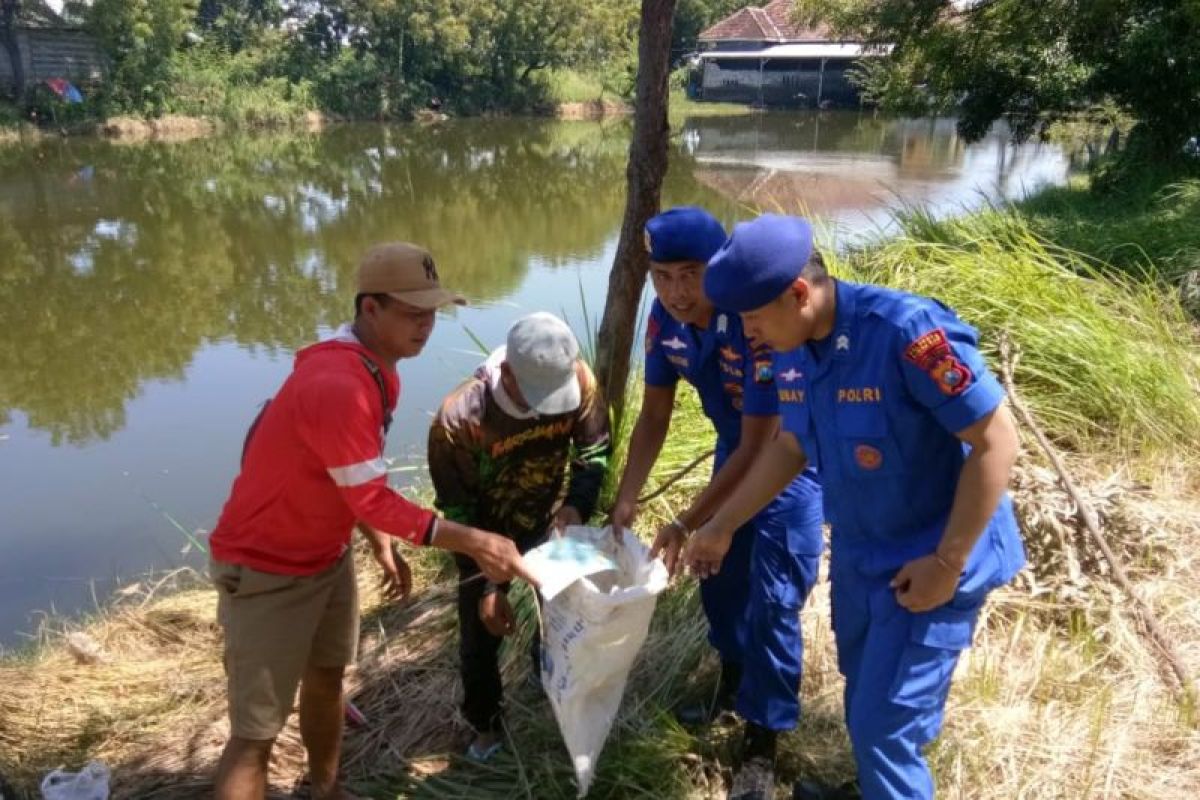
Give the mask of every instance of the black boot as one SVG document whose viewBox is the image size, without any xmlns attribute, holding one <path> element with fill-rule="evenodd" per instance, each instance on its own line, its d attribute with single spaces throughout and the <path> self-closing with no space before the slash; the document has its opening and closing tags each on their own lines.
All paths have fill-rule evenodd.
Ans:
<svg viewBox="0 0 1200 800">
<path fill-rule="evenodd" d="M 743 738 L 741 765 L 736 773 L 727 800 L 771 800 L 774 796 L 774 775 L 777 733 L 751 722 L 747 722 Z"/>
<path fill-rule="evenodd" d="M 715 698 L 710 705 L 706 700 L 678 708 L 675 714 L 677 720 L 683 725 L 694 726 L 709 724 L 723 714 L 733 712 L 742 676 L 742 665 L 732 662 L 722 662 L 720 677 Z"/>
<path fill-rule="evenodd" d="M 817 781 L 803 780 L 796 782 L 793 787 L 793 800 L 861 800 L 862 796 L 857 781 L 851 781 L 835 787 L 827 785 Z"/>
</svg>

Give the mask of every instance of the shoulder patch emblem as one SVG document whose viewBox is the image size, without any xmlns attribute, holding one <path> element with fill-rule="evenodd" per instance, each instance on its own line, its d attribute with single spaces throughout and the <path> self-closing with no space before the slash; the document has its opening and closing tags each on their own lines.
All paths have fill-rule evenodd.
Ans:
<svg viewBox="0 0 1200 800">
<path fill-rule="evenodd" d="M 754 373 L 755 383 L 764 384 L 772 382 L 774 375 L 772 362 L 768 360 L 766 361 L 756 361 L 754 365 Z"/>
<path fill-rule="evenodd" d="M 931 370 L 936 363 L 946 356 L 954 354 L 943 328 L 937 328 L 919 337 L 908 345 L 904 354 L 906 359 L 921 369 L 927 371 Z"/>
<path fill-rule="evenodd" d="M 940 391 L 949 396 L 957 396 L 967 389 L 972 382 L 974 377 L 969 367 L 956 356 L 943 329 L 937 328 L 917 338 L 906 349 L 904 355 L 906 359 L 925 372 L 934 380 Z"/>
<path fill-rule="evenodd" d="M 661 326 L 658 320 L 655 316 L 651 315 L 648 319 L 647 324 L 645 340 L 645 349 L 648 354 L 653 348 L 653 344 L 659 333 Z"/>
</svg>

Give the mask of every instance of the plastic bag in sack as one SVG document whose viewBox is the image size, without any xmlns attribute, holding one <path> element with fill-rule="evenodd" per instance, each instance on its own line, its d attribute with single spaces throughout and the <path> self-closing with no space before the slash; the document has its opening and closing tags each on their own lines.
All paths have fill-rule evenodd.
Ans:
<svg viewBox="0 0 1200 800">
<path fill-rule="evenodd" d="M 110 771 L 104 764 L 94 761 L 89 763 L 79 773 L 71 773 L 58 769 L 47 774 L 39 786 L 44 800 L 108 800 Z"/>
<path fill-rule="evenodd" d="M 596 762 L 616 716 L 631 667 L 647 635 L 657 596 L 667 586 L 668 576 L 662 561 L 649 558 L 649 549 L 629 531 L 622 531 L 622 543 L 618 545 L 609 529 L 569 525 L 561 538 L 554 539 L 525 555 L 526 562 L 543 587 L 542 684 L 550 700 L 575 769 L 580 798 L 585 796 L 593 779 Z"/>
</svg>

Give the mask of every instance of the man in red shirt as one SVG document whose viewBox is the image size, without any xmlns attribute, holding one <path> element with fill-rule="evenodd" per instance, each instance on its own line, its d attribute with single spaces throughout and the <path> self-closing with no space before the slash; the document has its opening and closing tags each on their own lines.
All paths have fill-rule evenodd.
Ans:
<svg viewBox="0 0 1200 800">
<path fill-rule="evenodd" d="M 512 540 L 443 518 L 412 503 L 388 488 L 382 445 L 400 390 L 396 361 L 418 355 L 431 335 L 437 308 L 464 300 L 440 286 L 434 261 L 425 249 L 402 242 L 371 247 L 359 265 L 354 323 L 340 328 L 331 339 L 298 351 L 292 373 L 256 421 L 247 442 L 242 467 L 211 538 L 212 576 L 219 591 L 218 618 L 224 629 L 231 735 L 217 770 L 217 800 L 257 800 L 265 796 L 268 760 L 275 738 L 285 725 L 299 685 L 300 722 L 315 800 L 344 800 L 352 797 L 337 781 L 343 720 L 342 672 L 355 661 L 358 631 L 358 605 L 350 539 L 356 522 L 368 537 L 385 572 L 396 575 L 385 533 L 416 546 L 429 545 L 470 556 L 488 580 L 501 583 L 518 576 L 533 583 Z"/>
</svg>

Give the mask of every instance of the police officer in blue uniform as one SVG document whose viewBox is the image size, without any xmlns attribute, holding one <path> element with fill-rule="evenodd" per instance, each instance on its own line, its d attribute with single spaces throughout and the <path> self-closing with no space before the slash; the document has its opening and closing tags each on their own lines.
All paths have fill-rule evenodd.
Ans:
<svg viewBox="0 0 1200 800">
<path fill-rule="evenodd" d="M 715 218 L 697 207 L 671 208 L 650 220 L 645 229 L 656 295 L 647 323 L 644 401 L 630 441 L 628 458 L 611 519 L 615 525 L 631 526 L 637 498 L 662 447 L 671 419 L 679 378 L 693 385 L 718 435 L 713 476 L 707 488 L 656 536 L 652 553 L 662 555 L 673 574 L 686 538 L 731 494 L 758 452 L 776 435 L 780 420 L 770 350 L 749 344 L 738 315 L 713 306 L 703 294 L 705 263 L 726 242 L 725 230 Z M 758 513 L 740 525 L 731 537 L 724 570 L 700 583 L 700 596 L 710 627 L 709 640 L 720 656 L 722 669 L 716 709 L 734 709 L 746 721 L 741 764 L 729 797 L 750 800 L 772 797 L 776 733 L 794 728 L 798 720 L 802 648 L 798 614 L 815 580 L 823 543 L 820 489 L 811 470 L 788 477 Z"/>
<path fill-rule="evenodd" d="M 885 288 L 830 279 L 805 220 L 768 214 L 737 227 L 724 248 L 712 258 L 705 279 L 706 293 L 721 308 L 740 312 L 747 333 L 776 349 L 775 378 L 780 398 L 783 433 L 763 450 L 737 491 L 694 536 L 684 559 L 699 576 L 725 570 L 736 528 L 806 466 L 817 466 L 824 491 L 825 515 L 832 528 L 831 581 L 833 622 L 840 670 L 846 678 L 845 711 L 862 795 L 870 800 L 931 798 L 935 787 L 921 751 L 938 733 L 953 671 L 961 651 L 970 644 L 981 605 L 990 591 L 1010 580 L 1024 563 L 1024 553 L 1007 488 L 1017 449 L 1017 435 L 1000 386 L 977 349 L 977 332 L 937 301 Z M 797 796 L 846 797 L 811 785 Z"/>
</svg>

